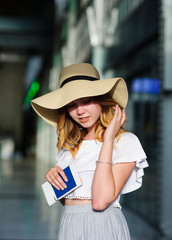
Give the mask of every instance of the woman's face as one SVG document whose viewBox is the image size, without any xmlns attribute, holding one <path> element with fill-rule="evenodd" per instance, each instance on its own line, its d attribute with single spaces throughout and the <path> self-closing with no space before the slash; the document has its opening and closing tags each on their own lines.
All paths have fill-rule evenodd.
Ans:
<svg viewBox="0 0 172 240">
<path fill-rule="evenodd" d="M 101 112 L 101 108 L 99 104 L 98 103 L 94 101 L 94 99 L 90 97 L 85 97 L 87 98 L 82 98 L 75 100 L 67 105 L 67 110 L 72 119 L 82 126 L 83 128 L 87 128 L 88 132 L 93 129 L 94 129 L 95 125 L 95 124 L 99 118 Z"/>
</svg>

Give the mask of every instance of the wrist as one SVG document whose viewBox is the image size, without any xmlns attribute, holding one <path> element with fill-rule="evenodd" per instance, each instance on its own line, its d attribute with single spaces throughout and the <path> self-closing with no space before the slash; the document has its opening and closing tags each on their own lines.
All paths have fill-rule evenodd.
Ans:
<svg viewBox="0 0 172 240">
<path fill-rule="evenodd" d="M 112 145 L 112 147 L 114 143 L 114 139 L 112 138 L 104 138 L 103 143 L 104 144 Z"/>
</svg>

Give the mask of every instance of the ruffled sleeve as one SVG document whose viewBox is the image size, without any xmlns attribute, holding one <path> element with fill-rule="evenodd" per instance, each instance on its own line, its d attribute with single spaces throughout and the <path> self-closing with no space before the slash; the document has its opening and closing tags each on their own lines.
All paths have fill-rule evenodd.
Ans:
<svg viewBox="0 0 172 240">
<path fill-rule="evenodd" d="M 119 141 L 116 145 L 116 147 L 113 152 L 113 156 L 112 158 L 113 164 L 122 163 L 136 162 L 136 165 L 131 174 L 129 178 L 125 184 L 121 192 L 121 194 L 125 194 L 126 193 L 131 192 L 141 187 L 142 183 L 142 178 L 144 174 L 144 168 L 149 167 L 148 163 L 146 159 L 147 158 L 145 153 L 138 138 L 133 134 L 131 133 L 123 133 L 120 140 Z"/>
</svg>

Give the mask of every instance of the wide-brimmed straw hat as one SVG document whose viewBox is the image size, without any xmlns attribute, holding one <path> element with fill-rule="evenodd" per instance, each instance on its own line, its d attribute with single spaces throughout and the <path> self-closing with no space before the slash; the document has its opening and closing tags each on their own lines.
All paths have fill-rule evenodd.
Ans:
<svg viewBox="0 0 172 240">
<path fill-rule="evenodd" d="M 33 108 L 40 117 L 53 126 L 57 126 L 57 121 L 58 109 L 63 107 L 69 103 L 77 99 L 85 97 L 91 97 L 95 96 L 102 95 L 109 93 L 113 100 L 123 108 L 125 108 L 127 104 L 128 98 L 128 94 L 127 87 L 125 81 L 121 78 L 100 79 L 99 73 L 95 67 L 90 64 L 86 63 L 81 63 L 77 64 L 73 64 L 66 67 L 61 71 L 59 78 L 59 86 L 60 88 L 56 90 L 35 99 L 31 103 Z"/>
</svg>

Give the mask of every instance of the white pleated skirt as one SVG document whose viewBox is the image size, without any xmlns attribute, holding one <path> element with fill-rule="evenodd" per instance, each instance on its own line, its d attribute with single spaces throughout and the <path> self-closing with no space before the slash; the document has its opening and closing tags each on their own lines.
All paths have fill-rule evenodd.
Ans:
<svg viewBox="0 0 172 240">
<path fill-rule="evenodd" d="M 61 217 L 58 235 L 57 240 L 115 240 L 131 240 L 130 235 L 127 223 L 123 214 L 120 209 L 110 206 L 102 211 L 94 211 L 91 204 L 87 204 L 85 205 L 65 206 L 63 211 Z"/>
</svg>

